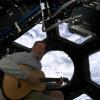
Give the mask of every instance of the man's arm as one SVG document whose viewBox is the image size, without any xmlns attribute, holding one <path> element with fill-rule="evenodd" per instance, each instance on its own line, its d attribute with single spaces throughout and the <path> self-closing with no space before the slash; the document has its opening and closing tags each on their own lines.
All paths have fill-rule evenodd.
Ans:
<svg viewBox="0 0 100 100">
<path fill-rule="evenodd" d="M 29 73 L 22 69 L 17 65 L 17 63 L 12 60 L 10 60 L 5 58 L 1 60 L 0 63 L 0 68 L 4 73 L 9 74 L 19 79 L 27 80 L 29 75 Z"/>
</svg>

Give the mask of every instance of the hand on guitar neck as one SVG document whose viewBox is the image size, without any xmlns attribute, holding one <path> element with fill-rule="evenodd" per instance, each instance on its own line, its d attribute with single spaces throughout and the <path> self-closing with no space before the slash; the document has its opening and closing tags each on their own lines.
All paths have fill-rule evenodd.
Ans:
<svg viewBox="0 0 100 100">
<path fill-rule="evenodd" d="M 39 76 L 36 74 L 31 74 L 30 72 L 30 74 L 27 81 L 32 84 L 35 85 L 40 83 L 40 76 Z M 61 76 L 59 79 L 54 81 L 56 86 L 58 87 L 62 85 L 63 83 L 63 78 Z"/>
<path fill-rule="evenodd" d="M 60 77 L 59 80 L 56 81 L 56 83 L 58 87 L 62 85 L 63 83 L 63 79 L 64 78 Z"/>
</svg>

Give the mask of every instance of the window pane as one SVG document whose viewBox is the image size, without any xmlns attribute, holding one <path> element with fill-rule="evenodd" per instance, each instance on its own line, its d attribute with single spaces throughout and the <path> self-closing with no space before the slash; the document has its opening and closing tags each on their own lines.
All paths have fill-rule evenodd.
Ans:
<svg viewBox="0 0 100 100">
<path fill-rule="evenodd" d="M 90 68 L 91 78 L 93 81 L 99 84 L 100 84 L 100 51 L 90 56 L 89 57 Z"/>
<path fill-rule="evenodd" d="M 83 94 L 78 97 L 72 100 L 94 100 L 88 96 L 89 95 Z"/>
<path fill-rule="evenodd" d="M 32 28 L 21 36 L 14 41 L 15 43 L 19 44 L 28 48 L 32 48 L 33 45 L 36 41 L 45 39 L 46 37 L 46 33 L 44 32 L 42 32 L 41 27 L 42 29 L 42 25 L 40 24 L 38 24 Z"/>
<path fill-rule="evenodd" d="M 75 33 L 73 33 L 69 32 L 68 28 L 68 24 L 66 23 L 62 23 L 64 24 L 59 25 L 59 30 L 60 36 L 64 38 L 69 40 L 78 44 L 80 44 L 87 40 L 87 39 L 91 37 L 91 35 L 87 37 L 82 37 L 82 36 Z"/>
<path fill-rule="evenodd" d="M 45 73 L 46 77 L 54 77 L 52 78 L 57 77 L 66 77 L 70 80 L 72 78 L 74 71 L 74 66 L 72 60 L 70 58 L 65 52 L 61 51 L 51 51 L 47 53 L 46 53 L 42 59 L 41 62 L 43 67 L 42 68 L 42 69 Z"/>
</svg>

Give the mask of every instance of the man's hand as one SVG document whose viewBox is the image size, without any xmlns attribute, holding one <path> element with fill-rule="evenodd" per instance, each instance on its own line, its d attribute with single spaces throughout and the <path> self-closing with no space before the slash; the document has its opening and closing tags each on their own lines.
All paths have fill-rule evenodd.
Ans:
<svg viewBox="0 0 100 100">
<path fill-rule="evenodd" d="M 30 73 L 29 77 L 28 78 L 28 82 L 32 84 L 39 84 L 39 79 L 38 75 L 34 74 L 34 75 Z"/>
<path fill-rule="evenodd" d="M 63 82 L 63 78 L 61 76 L 60 79 L 57 81 L 56 82 L 57 86 L 61 86 Z"/>
</svg>

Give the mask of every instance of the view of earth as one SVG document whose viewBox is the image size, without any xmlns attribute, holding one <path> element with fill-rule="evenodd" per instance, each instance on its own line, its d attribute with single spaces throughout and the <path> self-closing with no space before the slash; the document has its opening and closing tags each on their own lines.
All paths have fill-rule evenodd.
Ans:
<svg viewBox="0 0 100 100">
<path fill-rule="evenodd" d="M 74 71 L 74 66 L 72 60 L 70 58 L 65 52 L 61 51 L 51 51 L 47 53 L 43 56 L 43 57 L 41 61 L 43 67 L 42 69 L 45 73 L 46 77 L 66 77 L 70 80 L 72 78 Z M 35 42 L 36 41 L 44 39 L 46 37 L 46 33 L 41 30 L 42 25 L 41 24 L 37 24 L 37 25 L 20 37 L 13 42 L 15 42 L 26 47 L 31 48 Z M 100 67 L 99 68 L 100 63 L 99 56 L 100 58 L 100 52 L 97 53 L 92 55 L 89 58 L 90 67 L 91 79 L 97 83 L 100 84 L 100 71 L 99 73 Z M 69 32 L 67 27 L 67 23 L 62 23 L 64 24 L 59 25 L 59 30 L 60 36 L 64 38 L 74 42 L 78 44 L 80 44 L 85 41 L 85 40 L 90 37 L 85 38 L 73 33 L 71 33 Z M 83 94 L 78 97 L 73 100 L 92 100 L 88 95 L 84 94 Z"/>
</svg>

